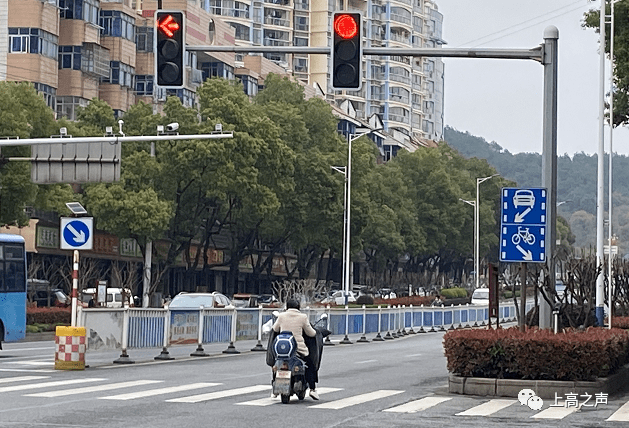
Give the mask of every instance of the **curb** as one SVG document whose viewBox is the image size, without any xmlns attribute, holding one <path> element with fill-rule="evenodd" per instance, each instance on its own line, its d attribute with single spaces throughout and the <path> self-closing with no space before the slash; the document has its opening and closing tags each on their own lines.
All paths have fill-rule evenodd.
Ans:
<svg viewBox="0 0 629 428">
<path fill-rule="evenodd" d="M 46 331 L 48 332 L 28 333 L 28 331 L 25 335 L 24 341 L 44 341 L 53 340 L 54 342 L 55 336 L 55 331 Z"/>
<path fill-rule="evenodd" d="M 594 381 L 561 381 L 539 380 L 505 379 L 466 377 L 449 374 L 448 383 L 448 392 L 458 394 L 466 395 L 518 397 L 518 393 L 523 389 L 532 389 L 537 396 L 546 399 L 553 399 L 557 395 L 593 393 L 605 393 L 611 395 L 623 393 L 629 390 L 629 365 L 625 365 L 615 373 L 606 378 L 599 378 Z"/>
</svg>

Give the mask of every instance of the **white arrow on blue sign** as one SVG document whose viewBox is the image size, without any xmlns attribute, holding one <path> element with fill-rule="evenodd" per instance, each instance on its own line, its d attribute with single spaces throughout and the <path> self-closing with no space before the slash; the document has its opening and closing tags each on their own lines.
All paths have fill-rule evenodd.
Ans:
<svg viewBox="0 0 629 428">
<path fill-rule="evenodd" d="M 92 250 L 93 246 L 93 217 L 82 217 L 80 218 L 61 218 L 61 249 L 72 250 Z"/>
<path fill-rule="evenodd" d="M 503 188 L 501 193 L 502 197 L 501 204 L 501 226 L 500 249 L 500 261 L 507 262 L 545 262 L 546 258 L 545 241 L 547 192 L 545 188 L 529 188 L 525 189 L 513 188 Z"/>
</svg>

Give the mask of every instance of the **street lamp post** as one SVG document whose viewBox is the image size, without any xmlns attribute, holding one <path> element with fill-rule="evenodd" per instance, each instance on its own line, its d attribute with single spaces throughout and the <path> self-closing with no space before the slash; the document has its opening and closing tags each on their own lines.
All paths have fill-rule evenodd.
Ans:
<svg viewBox="0 0 629 428">
<path fill-rule="evenodd" d="M 476 270 L 477 268 L 477 249 L 476 245 L 477 239 L 476 219 L 477 221 L 476 200 L 465 200 L 459 197 L 459 200 L 473 207 L 474 209 L 474 218 L 473 229 L 474 227 L 473 235 L 474 243 L 473 241 L 474 270 L 475 268 L 474 277 L 476 288 L 478 288 L 478 283 L 476 280 L 478 274 Z"/>
<path fill-rule="evenodd" d="M 475 288 L 479 288 L 479 260 L 480 256 L 479 251 L 479 226 L 480 228 L 479 219 L 479 187 L 481 183 L 499 175 L 497 173 L 490 176 L 476 179 L 476 190 L 475 213 Z"/>
</svg>

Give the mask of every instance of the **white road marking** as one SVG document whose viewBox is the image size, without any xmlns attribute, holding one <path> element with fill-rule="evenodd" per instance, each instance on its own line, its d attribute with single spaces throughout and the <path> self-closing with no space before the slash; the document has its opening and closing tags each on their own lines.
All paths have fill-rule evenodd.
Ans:
<svg viewBox="0 0 629 428">
<path fill-rule="evenodd" d="M 56 371 L 53 369 L 0 369 L 0 372 L 18 372 L 39 373 L 52 373 Z"/>
<path fill-rule="evenodd" d="M 575 407 L 553 406 L 546 409 L 530 417 L 532 418 L 539 419 L 562 419 L 567 416 L 577 411 L 579 409 Z"/>
<path fill-rule="evenodd" d="M 125 388 L 150 384 L 164 382 L 159 380 L 138 380 L 134 381 L 130 381 L 94 386 L 61 390 L 57 390 L 39 393 L 27 394 L 24 396 L 41 397 L 46 397 L 51 398 L 79 394 L 96 392 L 122 388 Z"/>
<path fill-rule="evenodd" d="M 422 356 L 422 354 L 418 353 L 416 354 L 407 355 L 407 357 L 411 358 L 412 357 Z"/>
<path fill-rule="evenodd" d="M 261 406 L 266 406 L 275 404 L 280 403 L 280 398 L 275 398 L 265 397 L 265 398 L 254 400 L 239 403 L 235 403 L 238 405 Z M 320 387 L 316 389 L 319 394 L 320 395 L 328 393 L 342 390 L 342 388 Z M 307 394 L 306 399 L 309 399 L 309 396 Z"/>
<path fill-rule="evenodd" d="M 355 362 L 355 364 L 362 364 L 374 362 L 377 362 L 377 360 L 371 359 L 373 360 L 369 360 L 359 361 Z"/>
<path fill-rule="evenodd" d="M 493 399 L 489 401 L 477 406 L 471 408 L 463 412 L 458 413 L 455 415 L 462 416 L 488 416 L 500 410 L 518 402 L 517 400 Z"/>
<path fill-rule="evenodd" d="M 605 421 L 629 421 L 629 401 L 622 406 L 613 414 Z"/>
<path fill-rule="evenodd" d="M 17 377 L 6 378 L 0 379 L 0 383 L 4 383 L 15 382 L 23 381 L 36 380 L 50 378 L 50 376 L 15 376 Z"/>
<path fill-rule="evenodd" d="M 54 366 L 54 361 L 53 361 L 47 360 L 49 361 L 9 361 L 4 364 L 17 364 L 21 365 L 40 366 Z"/>
<path fill-rule="evenodd" d="M 421 399 L 412 401 L 399 406 L 398 406 L 383 410 L 385 412 L 408 413 L 413 413 L 423 411 L 434 406 L 446 401 L 452 399 L 448 397 L 441 397 L 431 396 L 429 397 L 425 397 Z"/>
<path fill-rule="evenodd" d="M 102 378 L 85 378 L 81 379 L 75 379 L 69 380 L 48 382 L 32 384 L 18 385 L 6 387 L 0 387 L 0 393 L 4 392 L 19 391 L 31 389 L 38 389 L 51 387 L 58 386 L 78 384 L 82 383 L 102 381 L 107 380 Z"/>
<path fill-rule="evenodd" d="M 98 399 L 115 400 L 126 400 L 149 397 L 171 393 L 185 391 L 202 388 L 223 385 L 220 383 L 194 383 L 192 384 L 182 385 L 137 392 L 133 393 L 128 393 L 110 396 L 100 397 Z"/>
<path fill-rule="evenodd" d="M 170 402 L 194 403 L 229 397 L 256 392 L 267 390 L 267 391 L 271 389 L 271 385 L 257 385 L 253 386 L 220 391 L 190 396 L 167 400 L 165 401 Z"/>
<path fill-rule="evenodd" d="M 340 409 L 354 405 L 360 404 L 371 401 L 402 393 L 405 391 L 397 390 L 379 390 L 373 392 L 354 396 L 343 399 L 311 406 L 309 408 L 332 409 Z"/>
</svg>

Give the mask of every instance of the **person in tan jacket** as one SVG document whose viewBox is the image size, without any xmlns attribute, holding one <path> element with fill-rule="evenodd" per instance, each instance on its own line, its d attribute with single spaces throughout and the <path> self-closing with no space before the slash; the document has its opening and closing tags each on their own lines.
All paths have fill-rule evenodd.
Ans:
<svg viewBox="0 0 629 428">
<path fill-rule="evenodd" d="M 308 395 L 315 400 L 320 399 L 316 390 L 316 383 L 318 380 L 318 374 L 314 363 L 309 355 L 309 352 L 304 340 L 303 333 L 313 338 L 317 333 L 311 325 L 306 314 L 300 312 L 300 305 L 298 301 L 294 299 L 289 299 L 286 304 L 287 310 L 279 315 L 273 326 L 274 332 L 291 331 L 297 343 L 299 356 L 306 364 L 305 376 L 310 390 Z"/>
</svg>

